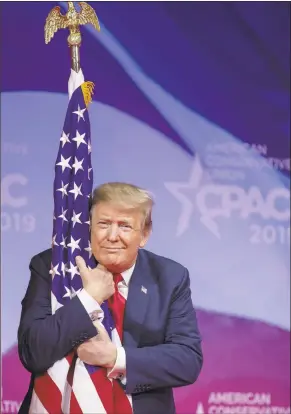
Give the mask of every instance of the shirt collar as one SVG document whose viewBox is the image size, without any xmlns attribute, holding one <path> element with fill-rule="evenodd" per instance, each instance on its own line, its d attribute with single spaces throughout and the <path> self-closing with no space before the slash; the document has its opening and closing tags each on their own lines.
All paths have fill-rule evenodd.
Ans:
<svg viewBox="0 0 291 414">
<path fill-rule="evenodd" d="M 133 273 L 135 266 L 135 262 L 132 267 L 131 267 L 125 271 L 121 273 L 122 276 L 127 287 L 128 285 L 129 287 L 129 283 Z"/>
</svg>

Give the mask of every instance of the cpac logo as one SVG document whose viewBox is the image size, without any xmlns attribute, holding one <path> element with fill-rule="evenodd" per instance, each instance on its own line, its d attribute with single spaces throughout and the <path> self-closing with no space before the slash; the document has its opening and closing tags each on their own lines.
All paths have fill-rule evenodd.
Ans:
<svg viewBox="0 0 291 414">
<path fill-rule="evenodd" d="M 178 236 L 182 235 L 188 227 L 195 205 L 200 214 L 200 220 L 217 238 L 221 237 L 217 221 L 218 218 L 229 218 L 235 213 L 242 219 L 246 219 L 250 217 L 254 214 L 264 219 L 274 219 L 280 221 L 286 221 L 290 219 L 290 190 L 283 187 L 273 188 L 264 196 L 258 187 L 253 186 L 246 190 L 236 185 L 220 185 L 207 182 L 209 178 L 204 176 L 202 167 L 199 158 L 196 157 L 193 166 L 189 181 L 185 183 L 165 183 L 166 188 L 181 202 L 182 210 L 178 223 Z M 193 192 L 194 194 L 194 203 L 193 200 Z"/>
<path fill-rule="evenodd" d="M 27 197 L 18 195 L 19 191 L 19 186 L 25 186 L 28 182 L 27 178 L 23 175 L 18 173 L 9 174 L 1 179 L 1 206 L 7 206 L 15 208 L 19 208 L 25 206 L 28 202 Z"/>
</svg>

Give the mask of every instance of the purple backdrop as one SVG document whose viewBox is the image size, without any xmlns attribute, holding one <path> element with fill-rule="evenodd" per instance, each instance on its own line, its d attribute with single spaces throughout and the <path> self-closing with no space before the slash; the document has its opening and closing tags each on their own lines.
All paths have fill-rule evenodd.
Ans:
<svg viewBox="0 0 291 414">
<path fill-rule="evenodd" d="M 155 194 L 154 231 L 148 248 L 181 262 L 190 269 L 193 296 L 202 333 L 205 361 L 202 373 L 196 384 L 175 391 L 178 413 L 290 413 L 290 126 L 290 2 L 93 2 L 103 29 L 100 34 L 84 27 L 81 60 L 85 78 L 95 82 L 95 96 L 90 108 L 95 184 L 112 180 L 125 180 L 148 188 Z M 22 299 L 29 280 L 28 262 L 33 255 L 50 246 L 52 228 L 53 190 L 53 168 L 68 100 L 69 56 L 65 31 L 58 32 L 50 44 L 45 46 L 43 35 L 44 21 L 55 2 L 1 2 L 1 72 L 2 80 L 1 103 L 1 148 L 2 166 L 1 191 L 2 275 L 2 413 L 15 413 L 27 389 L 29 376 L 18 360 L 16 338 Z"/>
</svg>

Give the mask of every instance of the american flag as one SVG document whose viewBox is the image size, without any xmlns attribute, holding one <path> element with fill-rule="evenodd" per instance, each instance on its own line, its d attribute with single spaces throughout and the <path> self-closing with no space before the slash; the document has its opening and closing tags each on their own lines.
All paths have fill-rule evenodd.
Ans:
<svg viewBox="0 0 291 414">
<path fill-rule="evenodd" d="M 94 84 L 85 81 L 72 94 L 68 106 L 55 165 L 54 194 L 54 206 L 51 273 L 52 281 L 51 301 L 53 314 L 61 307 L 66 305 L 82 288 L 82 281 L 75 262 L 75 256 L 81 255 L 89 268 L 97 266 L 92 253 L 90 243 L 90 225 L 89 208 L 93 185 L 93 172 L 91 160 L 91 141 L 89 116 L 87 108 Z M 131 397 L 126 395 L 119 381 L 108 379 L 106 369 L 85 364 L 73 352 L 61 360 L 56 362 L 45 374 L 36 378 L 30 409 L 32 413 L 97 413 L 112 414 L 132 412 L 131 407 Z M 104 313 L 103 323 L 110 337 L 119 346 L 120 340 L 107 304 L 101 305 Z"/>
</svg>

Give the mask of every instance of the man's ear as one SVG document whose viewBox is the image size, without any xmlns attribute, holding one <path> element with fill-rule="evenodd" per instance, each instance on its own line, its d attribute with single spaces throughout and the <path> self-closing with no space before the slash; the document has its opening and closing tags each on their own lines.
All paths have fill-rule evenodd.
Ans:
<svg viewBox="0 0 291 414">
<path fill-rule="evenodd" d="M 139 248 L 143 248 L 146 244 L 147 243 L 152 231 L 152 227 L 151 226 L 143 230 L 143 233 L 141 241 L 139 246 L 141 247 Z"/>
</svg>

